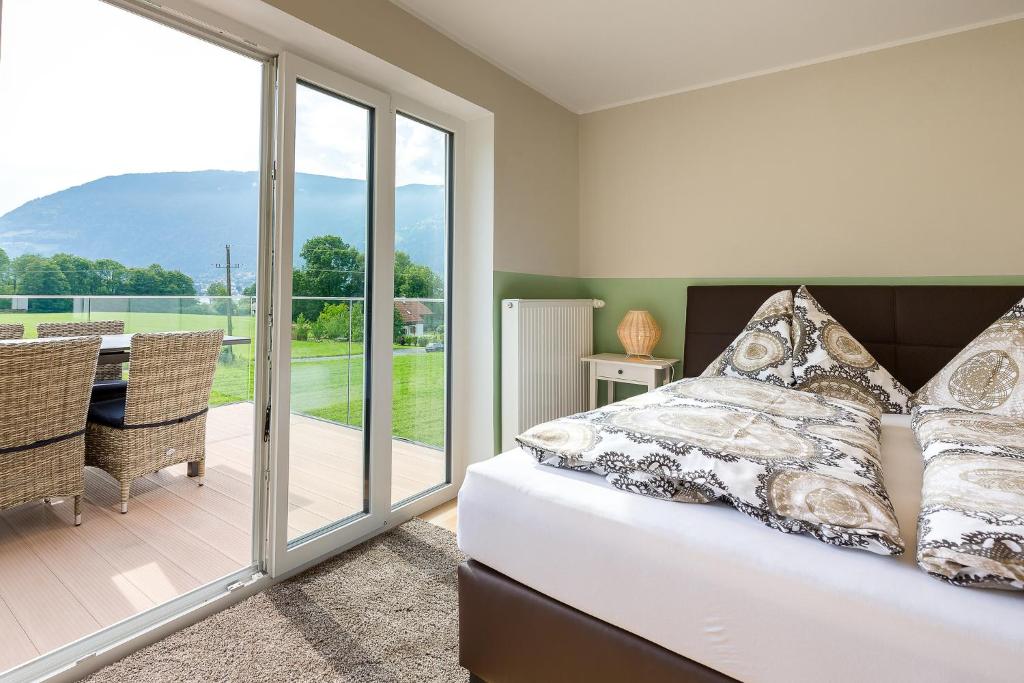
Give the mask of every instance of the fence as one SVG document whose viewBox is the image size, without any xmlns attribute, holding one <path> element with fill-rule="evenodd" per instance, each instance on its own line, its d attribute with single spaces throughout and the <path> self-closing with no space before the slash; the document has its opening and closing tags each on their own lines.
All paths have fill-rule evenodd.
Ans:
<svg viewBox="0 0 1024 683">
<path fill-rule="evenodd" d="M 360 297 L 319 297 L 293 296 L 293 319 L 291 323 L 292 412 L 362 429 L 363 419 L 364 317 L 365 301 Z M 26 337 L 35 337 L 37 323 L 117 319 L 125 322 L 126 332 L 149 332 L 222 329 L 228 334 L 255 339 L 255 296 L 88 296 L 0 295 L 0 322 L 24 323 Z M 445 390 L 444 353 L 445 304 L 442 299 L 396 299 L 393 315 L 395 366 L 394 373 L 393 432 L 396 437 L 435 447 L 443 447 Z M 223 348 L 217 367 L 210 407 L 253 400 L 254 343 Z"/>
</svg>

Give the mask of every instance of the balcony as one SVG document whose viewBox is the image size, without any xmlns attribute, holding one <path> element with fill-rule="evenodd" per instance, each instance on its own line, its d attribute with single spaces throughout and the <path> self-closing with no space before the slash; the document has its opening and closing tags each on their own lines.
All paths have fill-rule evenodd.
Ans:
<svg viewBox="0 0 1024 683">
<path fill-rule="evenodd" d="M 120 515 L 117 483 L 104 472 L 87 467 L 82 526 L 73 527 L 71 502 L 56 499 L 49 505 L 37 501 L 0 511 L 0 643 L 0 671 L 179 595 L 247 565 L 251 561 L 254 426 L 253 403 L 253 344 L 224 348 L 215 375 L 206 435 L 207 464 L 205 485 L 200 488 L 181 465 L 155 472 L 133 483 L 128 514 Z M 319 328 L 301 319 L 292 346 L 293 387 L 290 432 L 289 538 L 297 538 L 363 508 L 362 343 L 357 333 L 360 299 L 330 299 L 320 303 L 336 307 Z M 403 320 L 401 329 L 395 346 L 392 502 L 409 499 L 446 481 L 447 474 L 444 450 L 444 353 L 427 353 L 414 322 Z M 125 320 L 127 332 L 227 328 L 229 311 L 232 334 L 252 337 L 253 307 L 249 297 L 219 298 L 137 297 L 9 298 L 0 300 L 0 322 L 21 322 L 31 337 L 38 322 L 107 319 Z M 433 313 L 441 303 L 431 300 L 419 302 Z M 330 337 L 330 324 L 346 333 Z M 303 299 L 308 311 L 316 301 Z"/>
</svg>

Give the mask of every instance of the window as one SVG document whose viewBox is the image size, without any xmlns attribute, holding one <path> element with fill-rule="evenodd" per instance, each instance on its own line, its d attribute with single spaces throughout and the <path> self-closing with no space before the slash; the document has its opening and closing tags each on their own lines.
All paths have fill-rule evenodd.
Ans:
<svg viewBox="0 0 1024 683">
<path fill-rule="evenodd" d="M 451 234 L 451 152 L 453 137 L 451 133 L 400 112 L 396 118 L 395 277 L 394 343 L 392 413 L 392 504 L 398 504 L 451 480 L 447 445 L 448 435 L 449 322 L 448 285 L 450 275 L 449 243 Z"/>
</svg>

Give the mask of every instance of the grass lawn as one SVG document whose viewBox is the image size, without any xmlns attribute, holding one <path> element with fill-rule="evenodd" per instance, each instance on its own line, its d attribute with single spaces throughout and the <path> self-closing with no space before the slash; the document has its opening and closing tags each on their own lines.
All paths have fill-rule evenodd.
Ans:
<svg viewBox="0 0 1024 683">
<path fill-rule="evenodd" d="M 315 359 L 292 363 L 291 411 L 357 427 L 362 427 L 363 395 L 363 344 L 332 341 L 292 341 L 292 359 Z M 413 353 L 396 355 L 393 360 L 393 434 L 397 437 L 441 448 L 444 440 L 444 353 Z M 218 364 L 211 395 L 211 407 L 253 399 L 254 344 L 230 346 L 230 359 L 225 353 Z M 124 319 L 127 332 L 148 332 L 226 328 L 226 317 L 217 315 L 140 312 L 93 313 L 91 319 Z M 0 322 L 24 323 L 26 337 L 35 337 L 35 326 L 41 322 L 61 322 L 86 319 L 71 313 L 5 313 L 0 313 Z M 253 317 L 234 316 L 232 334 L 252 338 Z"/>
<path fill-rule="evenodd" d="M 396 355 L 393 360 L 392 432 L 394 436 L 437 447 L 443 447 L 444 431 L 444 353 Z M 354 426 L 362 426 L 363 396 L 363 359 L 334 359 L 292 364 L 292 382 L 291 411 Z"/>
</svg>

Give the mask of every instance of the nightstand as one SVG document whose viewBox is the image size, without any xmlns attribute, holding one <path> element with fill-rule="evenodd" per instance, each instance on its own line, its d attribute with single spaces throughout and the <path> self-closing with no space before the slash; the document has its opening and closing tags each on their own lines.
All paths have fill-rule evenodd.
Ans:
<svg viewBox="0 0 1024 683">
<path fill-rule="evenodd" d="M 672 375 L 672 368 L 679 360 L 659 358 L 649 359 L 628 357 L 622 354 L 601 353 L 582 357 L 581 361 L 590 364 L 590 386 L 589 399 L 591 411 L 597 407 L 598 380 L 608 381 L 608 403 L 614 402 L 614 386 L 616 382 L 647 386 L 649 391 L 670 382 Z"/>
</svg>

